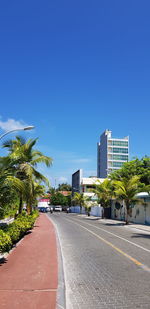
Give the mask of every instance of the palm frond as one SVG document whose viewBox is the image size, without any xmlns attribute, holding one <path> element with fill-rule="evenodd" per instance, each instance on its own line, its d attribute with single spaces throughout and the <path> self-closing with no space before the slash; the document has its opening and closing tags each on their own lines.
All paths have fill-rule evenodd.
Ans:
<svg viewBox="0 0 150 309">
<path fill-rule="evenodd" d="M 7 139 L 9 140 L 5 140 L 2 144 L 2 147 L 5 148 L 12 148 L 13 143 L 12 139 Z"/>
<path fill-rule="evenodd" d="M 36 158 L 31 161 L 31 163 L 34 167 L 35 164 L 35 166 L 39 163 L 45 163 L 47 167 L 50 167 L 52 165 L 53 159 L 49 157 L 42 155 L 41 156 Z"/>
<path fill-rule="evenodd" d="M 16 139 L 19 145 L 20 144 L 22 147 L 25 143 L 26 144 L 27 141 L 26 138 L 22 137 L 24 136 L 18 135 L 17 134 Z"/>
<path fill-rule="evenodd" d="M 33 147 L 36 143 L 38 139 L 39 138 L 34 138 L 36 139 L 29 139 L 26 144 L 27 144 L 29 149 L 32 149 Z"/>
<path fill-rule="evenodd" d="M 43 175 L 39 172 L 33 168 L 33 173 L 35 177 L 39 180 L 40 180 L 46 184 L 48 186 L 50 186 L 50 183 L 48 179 Z"/>
<path fill-rule="evenodd" d="M 5 183 L 6 183 L 10 182 L 13 187 L 19 190 L 23 190 L 24 187 L 22 181 L 17 178 L 13 176 L 7 176 L 6 181 L 5 179 Z"/>
</svg>

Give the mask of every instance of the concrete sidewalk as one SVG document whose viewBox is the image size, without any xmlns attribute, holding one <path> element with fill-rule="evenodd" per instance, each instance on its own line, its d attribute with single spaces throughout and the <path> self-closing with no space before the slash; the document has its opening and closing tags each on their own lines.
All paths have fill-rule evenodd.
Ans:
<svg viewBox="0 0 150 309">
<path fill-rule="evenodd" d="M 149 232 L 150 234 L 150 225 L 141 224 L 137 223 L 131 223 L 130 221 L 128 225 L 126 225 L 125 221 L 123 221 L 112 219 L 105 219 L 105 218 L 103 219 L 99 217 L 93 216 L 89 216 L 89 217 L 86 215 L 80 214 L 78 215 L 82 217 L 86 220 L 96 220 L 105 225 L 106 224 L 114 225 L 118 225 L 118 224 L 126 227 L 136 229 L 141 230 L 145 232 Z"/>
<path fill-rule="evenodd" d="M 58 277 L 57 248 L 55 230 L 53 225 L 49 219 L 44 214 L 40 214 L 39 218 L 36 221 L 35 226 L 31 233 L 25 236 L 18 244 L 15 249 L 12 250 L 6 259 L 2 262 L 0 262 L 0 308 L 15 309 L 55 309 L 56 307 L 56 300 L 58 284 Z"/>
<path fill-rule="evenodd" d="M 121 224 L 125 226 L 125 227 L 137 229 L 142 230 L 146 232 L 150 232 L 150 225 L 146 225 L 137 223 L 131 223 L 130 221 L 128 225 L 125 225 L 127 224 L 123 221 L 121 221 L 113 219 L 114 220 L 108 219 L 102 219 L 105 224 L 107 223 L 114 224 L 114 225 L 117 224 Z"/>
</svg>

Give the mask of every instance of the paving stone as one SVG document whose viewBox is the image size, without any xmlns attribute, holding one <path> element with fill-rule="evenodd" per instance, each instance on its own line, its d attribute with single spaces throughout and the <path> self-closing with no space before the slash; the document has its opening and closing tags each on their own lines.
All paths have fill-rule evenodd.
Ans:
<svg viewBox="0 0 150 309">
<path fill-rule="evenodd" d="M 67 309 L 117 309 L 135 309 L 139 308 L 146 309 L 150 308 L 150 274 L 137 266 L 130 260 L 116 251 L 105 243 L 84 229 L 74 223 L 77 218 L 78 217 L 69 215 L 69 219 L 73 222 L 66 221 L 67 217 L 64 213 L 60 216 L 56 215 L 53 216 L 53 220 L 57 226 L 63 255 L 67 294 Z M 92 227 L 84 225 L 108 241 L 113 242 L 115 246 L 117 246 L 135 258 L 140 259 L 142 256 L 142 261 L 148 263 L 149 259 L 149 253 L 145 252 L 129 243 L 119 240 L 112 235 L 107 234 L 95 228 L 94 224 L 98 224 L 94 222 Z M 108 230 L 128 238 L 130 234 L 135 232 L 128 230 L 122 227 L 115 226 L 115 230 L 112 230 L 112 227 L 106 226 L 104 228 Z M 136 244 L 139 240 L 140 245 L 148 246 L 148 240 L 143 240 L 143 245 L 141 237 L 138 241 L 136 237 Z M 80 220 L 80 224 L 84 224 L 81 216 Z"/>
</svg>

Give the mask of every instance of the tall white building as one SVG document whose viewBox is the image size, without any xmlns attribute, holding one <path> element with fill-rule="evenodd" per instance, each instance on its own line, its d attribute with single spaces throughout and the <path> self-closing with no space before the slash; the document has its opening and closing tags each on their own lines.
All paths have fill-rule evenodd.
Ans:
<svg viewBox="0 0 150 309">
<path fill-rule="evenodd" d="M 119 138 L 113 138 L 112 136 L 112 132 L 109 130 L 105 130 L 103 134 L 100 137 L 100 141 L 97 145 L 97 177 L 100 178 L 105 178 L 113 171 L 118 169 L 122 167 L 123 164 L 129 160 L 129 137 Z"/>
</svg>

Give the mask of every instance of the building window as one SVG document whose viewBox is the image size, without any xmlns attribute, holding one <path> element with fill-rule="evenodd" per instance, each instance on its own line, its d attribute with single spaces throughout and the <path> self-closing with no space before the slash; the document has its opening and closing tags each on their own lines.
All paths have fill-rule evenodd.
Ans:
<svg viewBox="0 0 150 309">
<path fill-rule="evenodd" d="M 112 152 L 115 153 L 128 153 L 128 148 L 118 148 L 114 147 L 113 149 L 112 147 Z"/>
<path fill-rule="evenodd" d="M 128 141 L 117 141 L 113 140 L 112 142 L 111 140 L 112 144 L 109 145 L 118 146 L 128 147 Z M 109 142 L 110 142 L 111 141 L 109 141 Z"/>
<path fill-rule="evenodd" d="M 119 160 L 128 161 L 128 156 L 126 155 L 112 155 L 112 159 L 115 160 Z"/>
<path fill-rule="evenodd" d="M 113 162 L 113 167 L 122 167 L 124 163 L 122 162 Z"/>
</svg>

